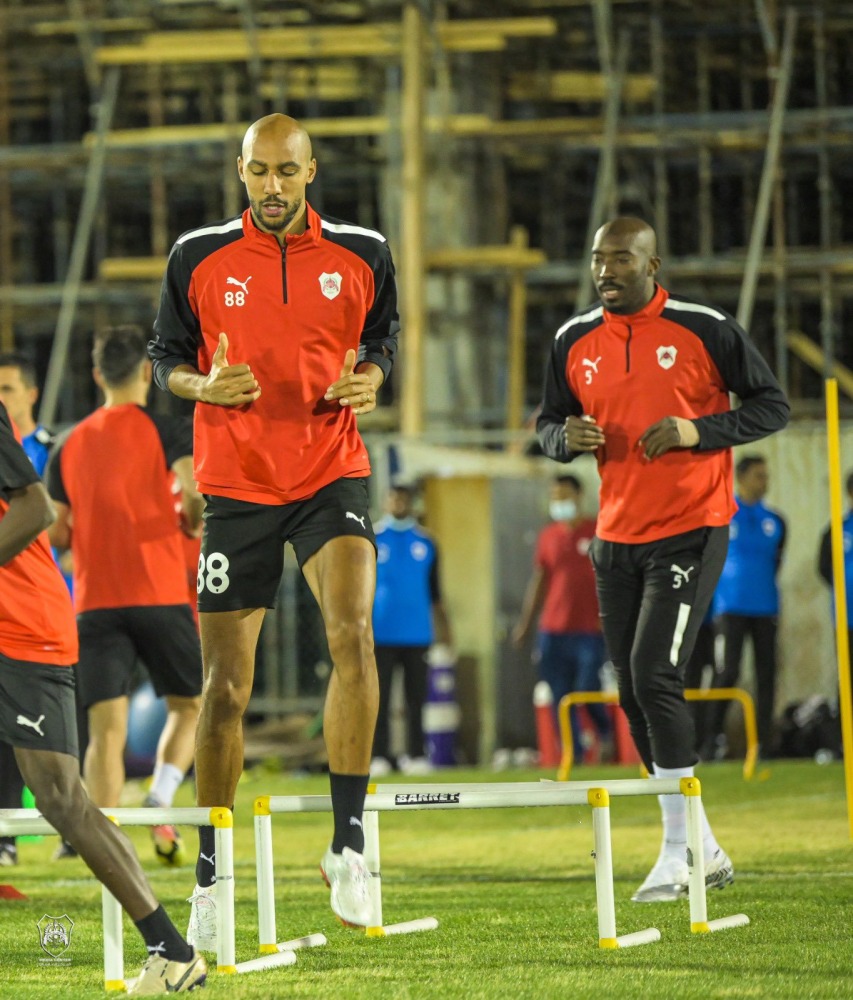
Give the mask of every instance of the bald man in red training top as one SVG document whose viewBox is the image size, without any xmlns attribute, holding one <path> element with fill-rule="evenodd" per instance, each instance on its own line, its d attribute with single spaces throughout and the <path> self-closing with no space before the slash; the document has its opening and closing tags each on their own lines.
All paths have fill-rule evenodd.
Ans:
<svg viewBox="0 0 853 1000">
<path fill-rule="evenodd" d="M 375 409 L 378 390 L 390 372 L 398 331 L 394 269 L 386 239 L 378 232 L 321 215 L 305 199 L 317 169 L 309 136 L 295 119 L 275 113 L 257 121 L 247 130 L 236 166 L 250 203 L 243 215 L 184 233 L 171 250 L 149 352 L 160 387 L 195 402 L 195 475 L 206 502 L 198 583 L 198 602 L 205 680 L 197 743 L 196 772 L 198 805 L 232 804 L 243 765 L 242 719 L 252 688 L 255 648 L 266 609 L 273 606 L 283 567 L 283 545 L 289 541 L 322 614 L 333 667 L 323 714 L 334 821 L 332 841 L 320 864 L 331 889 L 331 908 L 346 925 L 365 926 L 372 922 L 362 820 L 378 703 L 378 686 L 371 621 L 376 575 L 375 539 L 368 513 L 369 458 L 357 428 L 357 416 Z M 213 828 L 201 828 L 189 937 L 204 948 L 216 946 Z"/>
<path fill-rule="evenodd" d="M 663 780 L 692 776 L 697 758 L 693 723 L 684 698 L 684 671 L 727 555 L 728 525 L 734 512 L 731 446 L 759 439 L 785 426 L 791 409 L 771 370 L 735 320 L 720 309 L 671 294 L 656 281 L 660 263 L 654 230 L 639 218 L 620 217 L 599 228 L 591 252 L 591 270 L 601 301 L 570 318 L 557 332 L 546 373 L 544 400 L 536 428 L 546 455 L 565 463 L 584 453 L 595 454 L 601 478 L 599 517 L 590 549 L 605 640 L 617 677 L 620 700 L 640 756 L 650 773 Z M 663 839 L 659 859 L 632 898 L 638 902 L 669 901 L 687 895 L 686 809 L 681 795 L 662 795 Z M 703 812 L 705 874 L 707 887 L 720 888 L 733 882 L 733 864 L 716 840 Z M 732 410 L 729 393 L 737 393 L 742 405 Z"/>
</svg>

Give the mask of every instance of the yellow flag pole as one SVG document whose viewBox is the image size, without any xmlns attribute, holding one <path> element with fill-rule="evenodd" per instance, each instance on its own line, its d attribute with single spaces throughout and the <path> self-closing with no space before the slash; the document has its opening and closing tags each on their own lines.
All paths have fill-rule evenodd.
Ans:
<svg viewBox="0 0 853 1000">
<path fill-rule="evenodd" d="M 826 408 L 827 418 L 831 540 L 836 628 L 836 640 L 845 778 L 850 835 L 853 840 L 853 706 L 851 702 L 851 681 L 843 539 L 840 429 L 837 378 L 826 379 Z"/>
</svg>

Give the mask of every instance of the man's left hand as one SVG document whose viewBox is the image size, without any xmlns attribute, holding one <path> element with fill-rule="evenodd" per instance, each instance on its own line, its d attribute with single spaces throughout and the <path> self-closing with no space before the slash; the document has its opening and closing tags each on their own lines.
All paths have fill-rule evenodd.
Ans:
<svg viewBox="0 0 853 1000">
<path fill-rule="evenodd" d="M 699 442 L 699 433 L 693 421 L 686 418 L 669 416 L 650 426 L 642 435 L 639 440 L 639 444 L 648 460 L 654 459 L 673 449 L 694 448 Z"/>
<path fill-rule="evenodd" d="M 341 407 L 350 406 L 355 414 L 367 413 L 375 409 L 377 404 L 377 390 L 381 384 L 382 372 L 378 366 L 369 363 L 363 371 L 355 372 L 356 352 L 351 349 L 347 351 L 339 379 L 328 388 L 324 397 L 328 401 L 337 399 Z M 376 372 L 380 380 L 377 385 Z"/>
</svg>

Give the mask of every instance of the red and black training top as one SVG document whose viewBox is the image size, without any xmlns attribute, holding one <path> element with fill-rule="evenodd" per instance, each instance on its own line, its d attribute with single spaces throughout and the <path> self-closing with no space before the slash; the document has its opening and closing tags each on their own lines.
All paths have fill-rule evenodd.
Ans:
<svg viewBox="0 0 853 1000">
<path fill-rule="evenodd" d="M 0 568 L 0 653 L 13 660 L 69 666 L 78 661 L 78 639 L 75 619 L 68 589 L 53 559 L 46 533 L 42 532 L 30 545 Z M 41 480 L 22 447 L 19 434 L 10 419 L 4 406 L 0 402 L 0 521 L 9 509 L 10 494 Z"/>
<path fill-rule="evenodd" d="M 182 535 L 174 504 L 171 467 L 179 458 L 191 455 L 192 439 L 189 419 L 154 414 L 134 403 L 100 408 L 59 438 L 51 454 L 45 474 L 49 495 L 72 508 L 73 599 L 78 612 L 109 608 L 177 605 L 188 602 Z"/>
<path fill-rule="evenodd" d="M 569 462 L 579 454 L 568 452 L 563 427 L 567 416 L 591 415 L 602 428 L 607 442 L 596 452 L 601 482 L 597 535 L 607 541 L 640 544 L 702 527 L 727 525 L 734 512 L 731 446 L 751 442 L 785 427 L 791 409 L 772 371 L 734 318 L 720 309 L 669 294 L 658 285 L 646 308 L 633 315 L 614 314 L 600 305 L 573 316 L 557 332 L 546 373 L 543 404 L 536 428 L 545 454 L 558 461 Z M 691 418 L 699 431 L 699 444 L 693 449 L 673 450 L 649 462 L 644 456 L 638 440 L 648 427 L 667 416 Z M 728 393 L 740 396 L 741 406 L 732 410 Z"/>
<path fill-rule="evenodd" d="M 357 350 L 358 361 L 374 362 L 388 375 L 397 344 L 398 324 L 394 270 L 387 242 L 380 233 L 322 216 L 308 206 L 305 233 L 286 237 L 285 245 L 256 227 L 249 208 L 239 218 L 190 231 L 179 238 L 170 255 L 149 350 L 158 386 L 167 390 L 169 373 L 179 364 L 188 364 L 207 374 L 222 331 L 229 336 L 228 364 L 248 363 L 262 390 L 259 400 L 238 409 L 200 403 L 195 406 L 195 475 L 201 492 L 265 504 L 281 504 L 307 498 L 337 478 L 369 475 L 369 461 L 352 409 L 323 399 L 327 388 L 339 378 L 347 349 Z"/>
</svg>

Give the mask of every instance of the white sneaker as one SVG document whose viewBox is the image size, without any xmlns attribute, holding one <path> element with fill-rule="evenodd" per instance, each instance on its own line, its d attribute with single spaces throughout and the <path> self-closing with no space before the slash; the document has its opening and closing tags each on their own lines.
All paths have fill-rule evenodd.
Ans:
<svg viewBox="0 0 853 1000">
<path fill-rule="evenodd" d="M 330 902 L 332 910 L 346 926 L 359 927 L 372 926 L 373 910 L 369 894 L 368 883 L 371 876 L 366 866 L 364 856 L 347 847 L 339 854 L 333 852 L 330 846 L 321 860 L 320 869 L 324 879 L 331 890 Z"/>
<path fill-rule="evenodd" d="M 706 863 L 705 870 L 705 883 L 707 889 L 721 889 L 733 883 L 734 879 L 733 865 L 729 857 L 722 849 L 718 848 L 712 860 Z"/>
<path fill-rule="evenodd" d="M 386 757 L 376 757 L 371 760 L 369 771 L 370 777 L 375 778 L 379 778 L 384 777 L 391 773 L 393 769 L 391 762 Z"/>
<path fill-rule="evenodd" d="M 129 992 L 129 996 L 145 996 L 187 992 L 204 985 L 207 974 L 207 965 L 204 958 L 195 950 L 192 957 L 187 963 L 171 961 L 160 955 L 150 955 L 144 964 L 140 975 L 134 986 Z"/>
<path fill-rule="evenodd" d="M 189 944 L 201 949 L 209 951 L 217 951 L 216 884 L 207 887 L 201 887 L 197 885 L 188 900 L 191 904 L 191 912 L 186 937 Z"/>
<path fill-rule="evenodd" d="M 399 759 L 399 766 L 402 773 L 415 776 L 432 773 L 433 767 L 430 761 L 425 757 L 409 757 L 403 754 Z"/>
<path fill-rule="evenodd" d="M 633 902 L 666 902 L 683 898 L 687 895 L 689 874 L 686 857 L 680 857 L 669 855 L 661 855 L 642 884 L 631 897 Z"/>
</svg>

